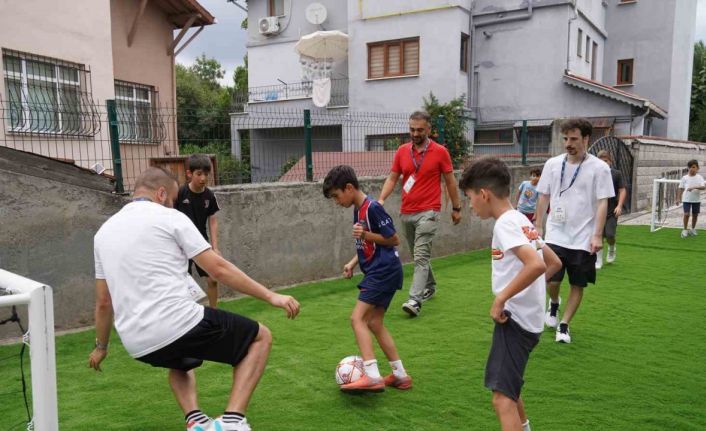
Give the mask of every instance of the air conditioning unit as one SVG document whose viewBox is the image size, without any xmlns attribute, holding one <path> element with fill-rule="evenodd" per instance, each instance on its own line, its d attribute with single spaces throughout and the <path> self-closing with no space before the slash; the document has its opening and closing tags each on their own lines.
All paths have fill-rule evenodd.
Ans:
<svg viewBox="0 0 706 431">
<path fill-rule="evenodd" d="M 260 19 L 258 25 L 260 34 L 266 35 L 270 35 L 275 34 L 279 32 L 280 28 L 278 17 L 273 16 L 271 17 L 265 17 Z"/>
</svg>

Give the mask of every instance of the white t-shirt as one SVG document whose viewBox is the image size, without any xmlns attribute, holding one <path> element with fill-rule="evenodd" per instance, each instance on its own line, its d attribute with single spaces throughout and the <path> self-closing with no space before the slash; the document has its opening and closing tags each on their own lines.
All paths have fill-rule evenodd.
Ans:
<svg viewBox="0 0 706 431">
<path fill-rule="evenodd" d="M 692 187 L 697 187 L 704 186 L 704 179 L 701 175 L 697 174 L 692 176 L 688 175 L 683 176 L 680 183 L 679 188 L 684 190 L 682 197 L 682 202 L 695 203 L 700 202 L 700 194 L 701 190 L 696 190 L 686 191 L 687 188 Z"/>
<path fill-rule="evenodd" d="M 191 220 L 180 212 L 149 201 L 136 201 L 128 204 L 103 224 L 94 238 L 94 251 L 96 278 L 106 280 L 113 304 L 115 326 L 125 348 L 132 357 L 138 358 L 164 347 L 184 335 L 203 319 L 204 309 L 191 298 L 187 282 L 187 265 L 189 259 L 210 248 Z"/>
<path fill-rule="evenodd" d="M 615 196 L 610 169 L 606 163 L 591 154 L 587 154 L 582 164 L 578 163 L 574 164 L 567 161 L 562 183 L 561 178 L 562 163 L 567 155 L 563 154 L 548 160 L 545 164 L 537 189 L 540 193 L 550 195 L 550 212 L 547 222 L 545 237 L 546 242 L 570 249 L 590 251 L 590 241 L 595 229 L 597 205 L 599 200 Z M 555 212 L 558 208 L 563 208 L 565 215 L 565 222 L 556 221 Z M 581 168 L 573 184 L 569 187 L 579 164 Z"/>
<path fill-rule="evenodd" d="M 542 249 L 543 243 L 534 226 L 525 215 L 515 210 L 510 210 L 501 215 L 497 220 L 493 229 L 492 248 L 492 291 L 497 296 L 517 275 L 523 269 L 523 263 L 515 254 L 515 248 L 525 245 L 529 245 L 536 249 L 539 256 L 543 258 Z M 541 333 L 544 328 L 545 298 L 545 277 L 543 273 L 529 286 L 508 300 L 504 308 L 512 313 L 512 318 L 524 329 L 533 333 Z"/>
</svg>

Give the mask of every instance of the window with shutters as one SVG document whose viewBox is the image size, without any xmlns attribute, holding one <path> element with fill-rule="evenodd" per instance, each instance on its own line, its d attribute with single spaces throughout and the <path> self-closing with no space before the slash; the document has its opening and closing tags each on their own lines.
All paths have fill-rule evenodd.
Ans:
<svg viewBox="0 0 706 431">
<path fill-rule="evenodd" d="M 403 76 L 411 76 L 419 74 L 419 37 L 409 39 L 390 41 L 372 43 L 368 44 L 368 79 Z"/>
</svg>

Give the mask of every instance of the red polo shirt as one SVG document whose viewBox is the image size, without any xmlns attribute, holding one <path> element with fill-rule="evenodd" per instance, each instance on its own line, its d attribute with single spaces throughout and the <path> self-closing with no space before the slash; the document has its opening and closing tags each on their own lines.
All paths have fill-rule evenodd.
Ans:
<svg viewBox="0 0 706 431">
<path fill-rule="evenodd" d="M 426 151 L 417 151 L 411 142 L 406 143 L 399 147 L 394 157 L 391 171 L 401 174 L 404 186 L 410 175 L 414 174 L 416 182 L 408 194 L 402 189 L 402 199 L 401 214 L 411 214 L 430 210 L 441 211 L 441 174 L 453 172 L 450 155 L 446 148 L 430 139 Z M 415 166 L 412 157 L 415 158 L 418 170 Z"/>
</svg>

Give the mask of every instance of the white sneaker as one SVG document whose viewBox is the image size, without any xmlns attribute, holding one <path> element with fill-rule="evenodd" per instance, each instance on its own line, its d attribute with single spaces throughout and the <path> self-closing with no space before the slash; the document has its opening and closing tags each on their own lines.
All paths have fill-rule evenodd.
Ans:
<svg viewBox="0 0 706 431">
<path fill-rule="evenodd" d="M 222 417 L 219 417 L 212 421 L 211 428 L 208 428 L 208 431 L 253 431 L 247 422 L 247 419 L 243 419 L 242 421 L 235 423 L 226 423 L 222 421 Z"/>
<path fill-rule="evenodd" d="M 681 232 L 681 238 L 687 238 L 685 237 L 689 236 L 689 231 L 687 229 L 683 229 Z"/>
<path fill-rule="evenodd" d="M 691 229 L 689 233 L 692 236 L 697 236 L 698 234 L 696 230 L 697 229 Z"/>
<path fill-rule="evenodd" d="M 531 431 L 530 423 L 529 419 L 524 423 L 522 424 L 523 430 L 521 431 Z"/>
<path fill-rule="evenodd" d="M 558 314 L 559 306 L 561 303 L 561 298 L 559 298 L 559 304 L 553 304 L 549 298 L 549 302 L 545 316 L 545 325 L 552 328 L 556 328 L 558 324 Z"/>
<path fill-rule="evenodd" d="M 211 427 L 212 425 L 212 420 L 208 419 L 210 420 L 206 423 L 202 424 L 195 422 L 193 422 L 187 423 L 187 426 L 186 431 L 208 431 L 212 429 Z"/>
<path fill-rule="evenodd" d="M 616 248 L 614 245 L 611 249 L 611 247 L 608 248 L 608 251 L 606 259 L 607 263 L 612 263 L 615 261 L 616 255 Z"/>
<path fill-rule="evenodd" d="M 402 309 L 412 317 L 417 317 L 420 313 L 422 304 L 412 299 L 409 299 L 402 305 Z"/>
<path fill-rule="evenodd" d="M 595 269 L 601 269 L 603 265 L 603 251 L 601 250 L 596 253 L 596 258 Z"/>
<path fill-rule="evenodd" d="M 568 324 L 564 323 L 561 323 L 558 328 L 556 334 L 556 342 L 565 343 L 571 343 L 571 338 L 569 330 Z"/>
</svg>

